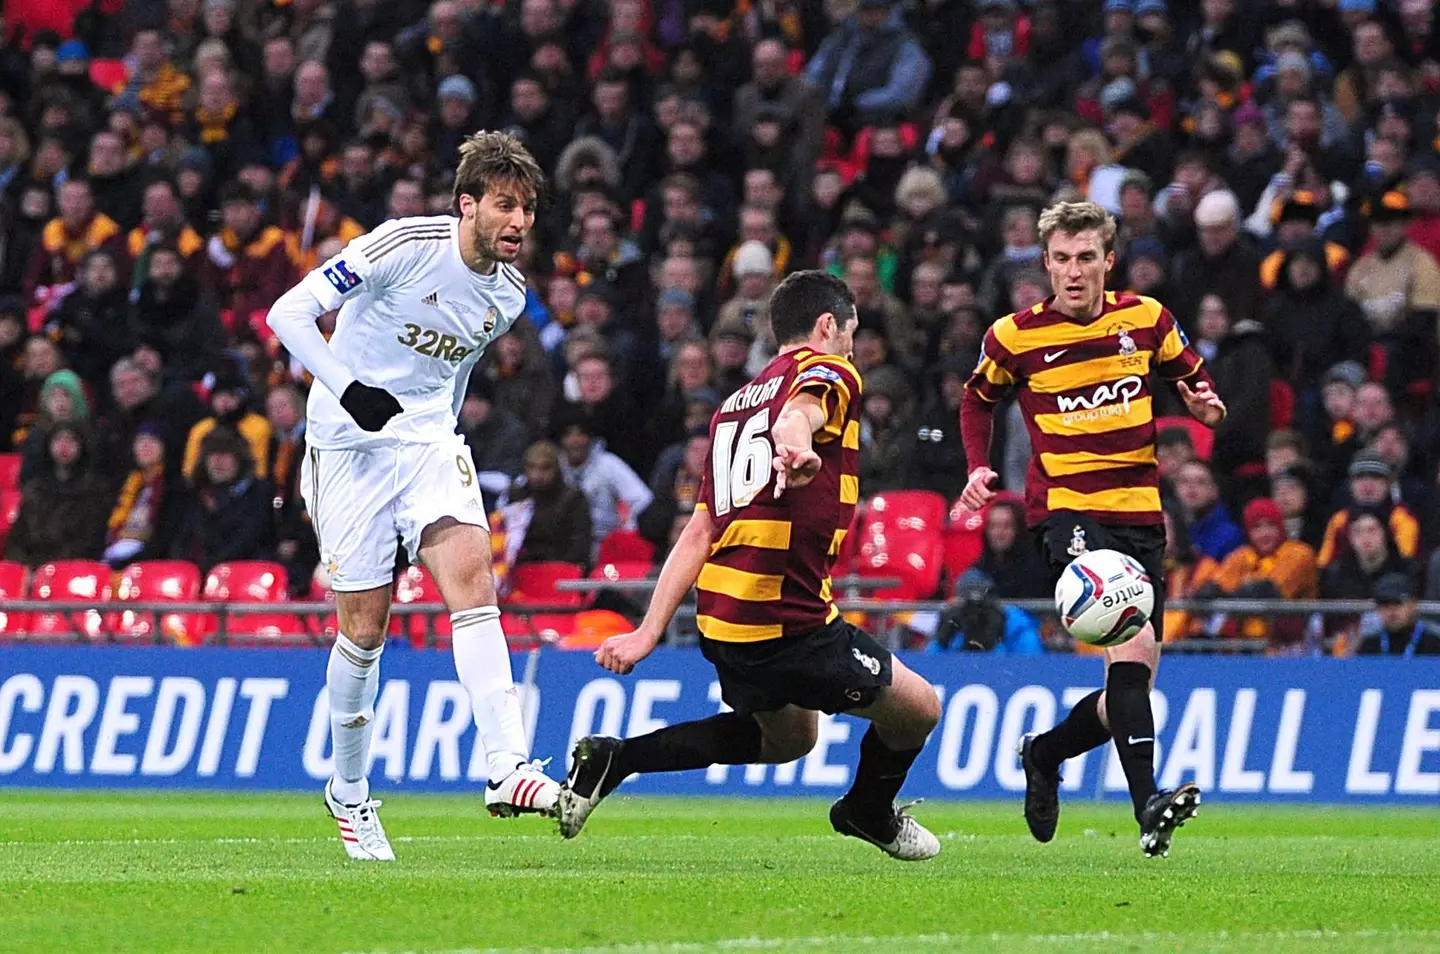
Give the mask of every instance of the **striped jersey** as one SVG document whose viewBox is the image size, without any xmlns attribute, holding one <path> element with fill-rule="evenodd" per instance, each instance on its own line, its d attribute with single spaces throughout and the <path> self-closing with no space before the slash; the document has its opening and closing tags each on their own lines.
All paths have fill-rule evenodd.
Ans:
<svg viewBox="0 0 1440 954">
<path fill-rule="evenodd" d="M 985 334 L 979 362 L 966 386 L 991 404 L 1015 389 L 1033 448 L 1026 484 L 1027 522 L 1033 526 L 1055 511 L 1078 511 L 1110 524 L 1149 525 L 1162 523 L 1150 373 L 1172 380 L 1194 376 L 1207 381 L 1200 356 L 1194 351 L 1169 310 L 1153 299 L 1128 293 L 1105 292 L 1101 315 L 1081 324 L 1049 307 L 1053 299 L 999 320 Z"/>
<path fill-rule="evenodd" d="M 859 497 L 860 376 L 847 359 L 802 348 L 778 355 L 752 381 L 727 398 L 711 420 L 712 445 L 697 505 L 711 513 L 714 531 L 711 552 L 697 579 L 697 623 L 705 638 L 727 642 L 754 642 L 811 633 L 840 615 L 831 598 L 831 569 L 850 525 Z M 787 400 L 806 391 L 822 400 L 827 417 L 824 426 L 812 436 L 822 466 L 812 482 L 775 498 L 771 430 Z"/>
<path fill-rule="evenodd" d="M 526 305 L 525 281 L 513 267 L 498 263 L 490 275 L 478 275 L 461 259 L 458 219 L 449 215 L 394 219 L 349 242 L 340 253 L 311 271 L 302 282 L 327 310 L 339 309 L 330 348 L 360 382 L 390 391 L 404 409 L 379 432 L 364 432 L 339 404 L 339 398 L 317 380 L 310 391 L 306 441 L 317 448 L 345 448 L 449 439 L 454 432 L 470 373 L 488 344 L 509 330 Z"/>
</svg>

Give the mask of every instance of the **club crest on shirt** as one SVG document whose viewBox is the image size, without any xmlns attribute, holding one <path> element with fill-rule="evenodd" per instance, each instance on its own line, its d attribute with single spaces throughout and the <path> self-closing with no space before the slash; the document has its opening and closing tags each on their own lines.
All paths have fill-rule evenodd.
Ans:
<svg viewBox="0 0 1440 954">
<path fill-rule="evenodd" d="M 500 316 L 499 309 L 492 304 L 487 310 L 485 314 L 482 326 L 483 333 L 487 335 L 492 333 L 496 327 Z"/>
<path fill-rule="evenodd" d="M 1136 343 L 1130 335 L 1128 329 L 1121 327 L 1116 332 L 1119 348 L 1119 354 L 1126 357 L 1134 355 L 1138 349 Z"/>
<path fill-rule="evenodd" d="M 1073 530 L 1071 541 L 1067 550 L 1067 554 L 1073 557 L 1078 557 L 1088 552 L 1088 547 L 1085 530 L 1081 526 L 1076 525 Z"/>
</svg>

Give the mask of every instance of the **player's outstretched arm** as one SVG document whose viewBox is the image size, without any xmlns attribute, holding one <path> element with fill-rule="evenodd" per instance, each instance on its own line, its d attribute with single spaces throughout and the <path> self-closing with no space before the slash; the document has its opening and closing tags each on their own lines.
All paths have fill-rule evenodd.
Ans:
<svg viewBox="0 0 1440 954">
<path fill-rule="evenodd" d="M 666 559 L 655 587 L 644 620 L 636 631 L 607 639 L 595 653 L 596 662 L 607 670 L 623 675 L 628 673 L 655 648 L 684 598 L 694 584 L 709 554 L 713 536 L 713 525 L 708 509 L 697 509 Z"/>
<path fill-rule="evenodd" d="M 820 470 L 821 464 L 819 456 L 813 449 L 813 436 L 826 424 L 827 414 L 823 401 L 813 393 L 802 392 L 789 399 L 782 408 L 771 433 L 775 449 L 773 465 L 776 472 L 774 495 L 778 498 L 788 488 L 797 488 L 808 484 Z"/>
</svg>

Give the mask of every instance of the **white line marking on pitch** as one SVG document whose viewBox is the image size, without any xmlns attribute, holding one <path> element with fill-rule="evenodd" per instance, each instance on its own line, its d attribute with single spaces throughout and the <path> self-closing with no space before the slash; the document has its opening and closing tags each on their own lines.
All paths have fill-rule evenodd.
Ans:
<svg viewBox="0 0 1440 954">
<path fill-rule="evenodd" d="M 812 948 L 827 948 L 837 945 L 889 947 L 898 946 L 945 947 L 958 944 L 982 942 L 1063 946 L 1079 943 L 1182 941 L 1186 942 L 1217 941 L 1258 942 L 1296 940 L 1356 940 L 1382 938 L 1440 939 L 1440 931 L 1395 929 L 1346 931 L 1310 930 L 1255 932 L 1207 932 L 1191 934 L 1151 932 L 1122 933 L 1098 932 L 1059 934 L 933 934 L 906 936 L 857 936 L 841 935 L 782 938 L 729 938 L 703 942 L 638 943 L 573 947 L 531 947 L 477 948 L 392 952 L 346 952 L 350 954 L 705 954 L 709 952 L 786 950 Z"/>
</svg>

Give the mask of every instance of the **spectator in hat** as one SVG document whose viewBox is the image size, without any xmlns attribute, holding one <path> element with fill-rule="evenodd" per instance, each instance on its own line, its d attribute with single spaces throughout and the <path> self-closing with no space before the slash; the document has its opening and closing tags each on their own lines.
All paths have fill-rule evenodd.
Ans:
<svg viewBox="0 0 1440 954">
<path fill-rule="evenodd" d="M 723 323 L 717 322 L 710 335 L 713 375 L 712 380 L 717 396 L 722 401 L 750 381 L 750 375 L 747 368 L 750 352 L 756 337 L 754 329 L 745 322 L 743 316 L 733 316 L 730 321 Z"/>
<path fill-rule="evenodd" d="M 1318 574 L 1314 550 L 1305 543 L 1287 539 L 1284 516 L 1278 504 L 1272 498 L 1262 497 L 1250 501 L 1242 511 L 1246 542 L 1230 553 L 1221 563 L 1212 580 L 1195 595 L 1201 598 L 1230 597 L 1246 599 L 1313 599 L 1317 596 Z M 1274 645 L 1290 645 L 1303 637 L 1304 617 L 1279 615 L 1269 618 L 1258 615 L 1235 620 L 1233 628 L 1243 638 L 1269 638 Z"/>
<path fill-rule="evenodd" d="M 977 566 L 960 575 L 955 584 L 955 601 L 949 604 L 942 613 L 926 652 L 935 653 L 952 651 L 1026 655 L 1040 654 L 1045 651 L 1038 623 L 1030 614 L 1014 606 L 1001 602 L 1001 587 Z"/>
<path fill-rule="evenodd" d="M 1363 315 L 1358 306 L 1342 292 L 1331 274 L 1328 249 L 1318 237 L 1306 236 L 1293 240 L 1264 261 L 1267 268 L 1280 255 L 1279 263 L 1275 262 L 1273 292 L 1262 315 L 1278 373 L 1292 384 L 1303 414 L 1314 414 L 1319 410 L 1321 381 L 1327 370 L 1345 359 L 1366 354 L 1369 336 Z"/>
<path fill-rule="evenodd" d="M 791 75 L 788 68 L 789 51 L 779 38 L 767 37 L 754 44 L 751 61 L 751 80 L 736 90 L 732 110 L 732 128 L 737 136 L 744 136 L 756 125 L 762 106 L 778 107 L 795 120 L 796 126 L 790 142 L 792 159 L 791 168 L 797 171 L 812 169 L 820 153 L 825 117 L 822 92 L 803 77 Z"/>
<path fill-rule="evenodd" d="M 178 521 L 176 533 L 171 543 L 170 557 L 196 563 L 204 574 L 218 563 L 240 560 L 273 559 L 275 555 L 274 491 L 269 484 L 255 477 L 253 459 L 247 442 L 227 428 L 215 428 L 201 441 L 196 456 L 195 489 L 188 497 L 188 505 Z"/>
<path fill-rule="evenodd" d="M 656 319 L 658 334 L 658 355 L 660 364 L 668 367 L 681 345 L 700 336 L 700 330 L 694 314 L 694 299 L 689 292 L 676 288 L 662 291 L 656 300 Z"/>
<path fill-rule="evenodd" d="M 78 423 L 69 422 L 56 425 L 49 434 L 44 465 L 40 474 L 23 485 L 20 509 L 5 541 L 4 558 L 32 568 L 57 560 L 98 558 L 102 550 L 109 507 L 109 489 L 104 479 L 92 471 L 86 431 Z"/>
<path fill-rule="evenodd" d="M 1297 190 L 1284 199 L 1277 199 L 1276 208 L 1272 215 L 1276 221 L 1275 237 L 1280 246 L 1261 261 L 1260 280 L 1265 291 L 1274 291 L 1279 282 L 1281 270 L 1290 250 L 1300 247 L 1307 238 L 1320 240 L 1324 257 L 1325 277 L 1338 287 L 1342 285 L 1351 260 L 1349 252 L 1341 243 L 1321 239 L 1317 229 L 1321 214 L 1316 195 L 1306 190 Z"/>
<path fill-rule="evenodd" d="M 1410 219 L 1409 201 L 1403 192 L 1391 191 L 1374 203 L 1370 213 L 1376 247 L 1358 259 L 1346 279 L 1345 292 L 1360 305 L 1366 316 L 1373 339 L 1384 346 L 1387 355 L 1386 381 L 1393 385 L 1409 383 L 1428 374 L 1435 367 L 1435 328 L 1440 316 L 1440 265 L 1430 254 L 1410 240 L 1405 233 Z"/>
<path fill-rule="evenodd" d="M 896 121 L 920 103 L 933 66 L 919 41 L 904 25 L 898 10 L 892 10 L 888 0 L 860 0 L 859 8 L 832 31 L 806 66 L 805 78 L 823 91 L 828 122 L 852 135 L 862 127 L 883 121 Z"/>
<path fill-rule="evenodd" d="M 1421 154 L 1409 164 L 1404 186 L 1404 191 L 1410 207 L 1410 219 L 1406 227 L 1406 236 L 1410 242 L 1427 252 L 1440 263 L 1440 158 L 1433 154 Z M 1373 238 L 1365 250 L 1369 252 L 1375 243 Z"/>
<path fill-rule="evenodd" d="M 645 483 L 627 463 L 607 449 L 605 440 L 596 434 L 584 409 L 568 406 L 559 413 L 556 427 L 562 452 L 560 466 L 566 482 L 582 492 L 590 505 L 592 529 L 592 557 L 600 542 L 615 529 L 634 529 L 636 521 L 655 498 Z"/>
<path fill-rule="evenodd" d="M 72 370 L 59 369 L 45 377 L 39 393 L 38 415 L 30 426 L 18 448 L 21 456 L 20 485 L 42 475 L 49 459 L 49 439 L 55 429 L 63 425 L 83 426 L 90 435 L 91 410 L 82 381 Z M 109 462 L 103 454 L 100 459 L 92 462 L 102 468 Z M 93 452 L 96 442 L 89 441 Z"/>
<path fill-rule="evenodd" d="M 277 226 L 265 223 L 258 195 L 246 184 L 235 182 L 225 187 L 220 196 L 221 229 L 209 238 L 200 269 L 202 284 L 216 293 L 221 309 L 230 309 L 245 323 L 254 312 L 267 310 L 292 284 L 293 266 L 287 249 L 285 232 Z"/>
<path fill-rule="evenodd" d="M 1145 236 L 1132 241 L 1126 248 L 1125 269 L 1125 287 L 1137 294 L 1164 300 L 1168 300 L 1169 288 L 1167 269 L 1171 258 L 1158 238 Z"/>
<path fill-rule="evenodd" d="M 916 436 L 912 389 L 904 374 L 894 367 L 882 366 L 863 372 L 864 389 L 860 419 L 860 446 L 859 469 L 861 483 L 867 493 L 881 493 L 907 487 Z"/>
<path fill-rule="evenodd" d="M 486 124 L 486 105 L 481 103 L 479 91 L 473 81 L 462 75 L 454 75 L 445 78 L 439 85 L 436 94 L 435 121 L 433 125 L 432 141 L 436 155 L 442 157 L 456 156 L 466 136 L 478 128 L 484 128 Z"/>
<path fill-rule="evenodd" d="M 1240 233 L 1240 210 L 1235 195 L 1227 190 L 1206 194 L 1195 207 L 1194 222 L 1198 239 L 1196 247 L 1180 255 L 1175 261 L 1171 308 L 1183 326 L 1193 329 L 1201 299 L 1213 290 L 1220 294 L 1232 315 L 1249 316 L 1259 315 L 1263 301 L 1263 292 L 1259 280 L 1260 253 Z"/>
<path fill-rule="evenodd" d="M 1272 177 L 1281 170 L 1285 158 L 1269 135 L 1265 116 L 1259 107 L 1252 102 L 1246 102 L 1238 107 L 1232 115 L 1232 139 L 1223 163 L 1222 175 L 1235 193 L 1242 209 L 1255 209 Z"/>
<path fill-rule="evenodd" d="M 249 387 L 243 377 L 235 373 L 226 373 L 216 379 L 211 388 L 209 400 L 210 415 L 196 423 L 189 431 L 182 467 L 183 476 L 188 480 L 195 481 L 201 464 L 202 444 L 209 434 L 218 429 L 225 430 L 237 435 L 247 443 L 251 465 L 256 476 L 264 479 L 268 472 L 268 447 L 273 432 L 267 418 L 248 409 Z"/>
<path fill-rule="evenodd" d="M 26 274 L 24 290 L 27 300 L 57 305 L 76 280 L 80 265 L 88 253 L 103 250 L 111 254 L 117 263 L 125 262 L 123 234 L 115 221 L 97 210 L 90 184 L 84 177 L 70 177 L 58 189 L 59 215 L 46 224 Z"/>
<path fill-rule="evenodd" d="M 512 566 L 524 563 L 558 561 L 586 566 L 590 564 L 595 543 L 590 505 L 583 493 L 563 479 L 560 448 L 550 441 L 537 441 L 523 451 L 523 473 L 512 485 L 500 510 L 507 564 Z"/>
<path fill-rule="evenodd" d="M 1392 656 L 1440 655 L 1440 627 L 1429 621 L 1420 619 L 1413 581 L 1405 574 L 1391 573 L 1377 580 L 1372 592 L 1376 607 L 1375 616 L 1367 618 L 1361 629 L 1355 654 Z"/>
<path fill-rule="evenodd" d="M 1366 600 L 1372 598 L 1376 583 L 1387 574 L 1398 573 L 1410 581 L 1416 576 L 1414 563 L 1400 554 L 1393 536 L 1381 513 L 1372 508 L 1357 508 L 1349 518 L 1343 534 L 1344 547 L 1328 566 L 1322 565 L 1320 592 L 1321 598 Z M 1334 620 L 1327 630 L 1348 629 L 1354 621 Z"/>
<path fill-rule="evenodd" d="M 1357 513 L 1366 512 L 1374 514 L 1383 521 L 1400 559 L 1413 560 L 1417 556 L 1420 539 L 1420 524 L 1413 511 L 1403 503 L 1395 502 L 1392 497 L 1395 476 L 1391 465 L 1378 453 L 1364 450 L 1353 459 L 1348 469 L 1350 504 L 1335 513 L 1328 522 L 1318 557 L 1321 567 L 1331 566 L 1342 554 L 1347 540 L 1347 528 Z"/>
<path fill-rule="evenodd" d="M 774 355 L 777 347 L 769 330 L 768 315 L 769 295 L 775 283 L 776 268 L 773 253 L 764 243 L 756 240 L 742 242 L 729 260 L 735 288 L 735 294 L 720 307 L 716 324 L 742 322 L 755 333 L 755 339 L 746 369 L 756 375 Z"/>
<path fill-rule="evenodd" d="M 964 486 L 969 471 L 957 422 L 964 385 L 973 367 L 973 362 L 951 355 L 938 365 L 938 388 L 928 389 L 930 395 L 916 421 L 915 435 L 908 484 L 917 489 L 926 489 L 941 493 L 948 501 L 956 498 Z"/>
</svg>

